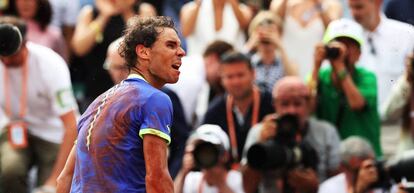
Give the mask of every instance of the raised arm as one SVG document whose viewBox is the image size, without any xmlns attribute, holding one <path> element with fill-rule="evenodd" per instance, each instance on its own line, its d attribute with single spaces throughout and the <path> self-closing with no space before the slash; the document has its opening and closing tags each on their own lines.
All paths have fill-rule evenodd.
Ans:
<svg viewBox="0 0 414 193">
<path fill-rule="evenodd" d="M 96 5 L 99 12 L 98 16 L 95 18 L 93 18 L 93 6 L 85 6 L 81 11 L 79 17 L 71 43 L 72 48 L 74 53 L 79 56 L 83 56 L 89 53 L 93 47 L 102 37 L 103 30 L 107 24 L 111 16 L 116 14 L 117 12 L 113 6 L 106 0 L 97 0 Z"/>
<path fill-rule="evenodd" d="M 180 13 L 181 28 L 183 36 L 186 37 L 190 36 L 194 31 L 198 15 L 201 5 L 201 0 L 195 0 L 194 2 L 190 2 L 184 5 L 181 10 Z"/>
<path fill-rule="evenodd" d="M 243 4 L 240 3 L 239 0 L 227 0 L 230 4 L 232 8 L 237 20 L 239 24 L 242 29 L 247 29 L 251 20 L 253 16 L 252 12 L 248 7 Z"/>
</svg>

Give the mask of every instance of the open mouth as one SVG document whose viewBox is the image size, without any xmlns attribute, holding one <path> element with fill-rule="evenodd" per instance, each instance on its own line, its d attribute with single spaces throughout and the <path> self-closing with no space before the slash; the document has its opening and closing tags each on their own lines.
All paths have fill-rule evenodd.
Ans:
<svg viewBox="0 0 414 193">
<path fill-rule="evenodd" d="M 175 70 L 179 70 L 179 69 L 181 65 L 181 63 L 175 63 L 177 64 L 173 64 L 172 66 Z"/>
</svg>

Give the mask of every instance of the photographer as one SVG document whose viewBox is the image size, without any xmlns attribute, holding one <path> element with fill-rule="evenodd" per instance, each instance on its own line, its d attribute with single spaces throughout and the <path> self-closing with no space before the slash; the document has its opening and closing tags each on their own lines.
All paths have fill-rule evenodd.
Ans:
<svg viewBox="0 0 414 193">
<path fill-rule="evenodd" d="M 278 113 L 269 115 L 262 123 L 255 126 L 249 132 L 244 151 L 244 156 L 242 162 L 243 183 L 246 193 L 254 193 L 258 188 L 260 193 L 287 192 L 287 187 L 280 186 L 283 181 L 282 176 L 278 174 L 278 168 L 261 169 L 255 169 L 248 159 L 248 154 L 250 147 L 258 142 L 262 143 L 274 139 L 278 134 L 280 125 L 275 124 L 275 119 L 289 115 L 297 117 L 298 123 L 298 127 L 295 133 L 295 141 L 298 143 L 304 143 L 309 144 L 308 146 L 316 151 L 318 159 L 317 165 L 317 169 L 309 167 L 294 167 L 288 169 L 285 184 L 289 185 L 296 192 L 316 192 L 319 182 L 336 173 L 339 165 L 339 160 L 338 156 L 339 148 L 339 137 L 334 127 L 326 122 L 310 118 L 310 92 L 304 83 L 297 77 L 290 76 L 283 78 L 276 83 L 272 92 L 274 109 Z"/>
<path fill-rule="evenodd" d="M 414 50 L 406 59 L 406 70 L 404 75 L 400 77 L 393 87 L 389 95 L 389 97 L 385 102 L 383 109 L 381 109 L 382 120 L 385 122 L 389 122 L 400 121 L 402 118 L 402 133 L 400 138 L 396 155 L 398 157 L 406 150 L 410 149 L 414 149 L 414 92 L 413 88 L 414 74 Z"/>
<path fill-rule="evenodd" d="M 5 50 L 1 50 L 0 59 L 0 153 L 1 157 L 0 172 L 0 186 L 4 192 L 11 192 L 16 193 L 27 192 L 28 188 L 27 175 L 32 167 L 37 167 L 36 192 L 54 192 L 56 184 L 56 180 L 64 165 L 76 137 L 76 117 L 78 113 L 77 106 L 72 91 L 69 72 L 67 65 L 61 57 L 50 49 L 26 40 L 26 23 L 19 18 L 3 16 L 0 19 L 0 25 L 10 24 L 16 26 L 21 33 L 22 41 L 20 48 L 4 55 Z M 9 34 L 0 33 L 1 45 L 8 40 L 13 40 Z"/>
<path fill-rule="evenodd" d="M 318 193 L 329 193 L 333 192 L 340 193 L 363 193 L 372 191 L 371 185 L 377 181 L 379 177 L 378 172 L 375 166 L 375 154 L 371 146 L 367 141 L 360 137 L 354 136 L 348 138 L 341 143 L 340 154 L 341 152 L 341 169 L 344 172 L 333 177 L 322 183 L 319 189 Z M 379 191 L 378 189 L 373 192 Z"/>
<path fill-rule="evenodd" d="M 243 193 L 242 184 L 242 176 L 237 170 L 228 170 L 229 166 L 230 152 L 229 153 L 230 143 L 227 134 L 217 125 L 204 124 L 206 125 L 201 125 L 189 139 L 186 148 L 186 152 L 184 155 L 182 167 L 175 179 L 174 185 L 176 193 Z M 194 171 L 199 168 L 202 171 Z"/>
<path fill-rule="evenodd" d="M 253 53 L 251 60 L 256 72 L 256 84 L 263 89 L 269 92 L 271 92 L 276 81 L 286 75 L 297 75 L 297 67 L 289 60 L 281 41 L 281 30 L 282 24 L 279 17 L 269 11 L 260 11 L 254 18 L 249 26 L 249 33 L 250 37 L 248 41 L 245 45 L 246 50 Z"/>
<path fill-rule="evenodd" d="M 315 50 L 314 68 L 310 85 L 312 92 L 317 94 L 316 114 L 318 118 L 329 121 L 336 126 L 342 139 L 355 135 L 366 138 L 372 145 L 378 157 L 382 156 L 380 144 L 380 123 L 377 108 L 377 85 L 375 75 L 370 71 L 358 66 L 357 63 L 361 54 L 361 47 L 363 44 L 363 32 L 361 26 L 352 20 L 346 19 L 340 19 L 331 22 L 326 31 L 323 39 L 325 44 L 319 44 Z M 330 66 L 321 69 L 321 64 L 325 59 L 329 60 Z"/>
</svg>

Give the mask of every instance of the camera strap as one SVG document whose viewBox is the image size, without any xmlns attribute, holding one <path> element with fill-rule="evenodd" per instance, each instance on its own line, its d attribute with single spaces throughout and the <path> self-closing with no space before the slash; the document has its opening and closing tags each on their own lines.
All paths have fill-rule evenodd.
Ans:
<svg viewBox="0 0 414 193">
<path fill-rule="evenodd" d="M 21 75 L 22 73 L 22 85 L 20 99 L 19 103 L 20 106 L 18 118 L 21 119 L 25 116 L 27 108 L 27 89 L 28 75 L 28 71 L 27 58 L 26 58 L 22 66 Z M 5 67 L 4 70 L 4 87 L 5 107 L 5 111 L 6 115 L 11 119 L 13 115 L 12 111 L 11 96 L 9 85 L 9 71 L 7 67 Z"/>
<path fill-rule="evenodd" d="M 22 80 L 21 83 L 21 91 L 19 104 L 20 108 L 16 119 L 13 117 L 11 96 L 12 94 L 9 87 L 10 86 L 9 81 L 9 70 L 6 66 L 4 69 L 4 81 L 5 113 L 12 121 L 7 127 L 8 143 L 15 149 L 27 147 L 28 141 L 28 136 L 27 125 L 23 119 L 26 113 L 27 109 L 27 93 L 28 71 L 27 58 L 25 58 L 21 69 Z"/>
<path fill-rule="evenodd" d="M 228 128 L 228 132 L 230 137 L 231 153 L 233 160 L 237 162 L 239 159 L 238 151 L 238 147 L 236 131 L 234 118 L 233 113 L 233 106 L 234 100 L 233 96 L 229 95 L 227 95 L 226 106 L 226 115 Z M 258 121 L 259 114 L 260 100 L 260 91 L 258 87 L 257 86 L 253 86 L 253 107 L 251 119 L 251 126 L 255 125 Z"/>
</svg>

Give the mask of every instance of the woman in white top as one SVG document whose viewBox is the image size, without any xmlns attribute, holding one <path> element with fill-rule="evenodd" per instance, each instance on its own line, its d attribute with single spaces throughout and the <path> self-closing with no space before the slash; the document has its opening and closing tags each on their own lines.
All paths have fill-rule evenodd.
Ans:
<svg viewBox="0 0 414 193">
<path fill-rule="evenodd" d="M 247 27 L 252 17 L 252 12 L 248 7 L 240 3 L 239 0 L 195 0 L 184 5 L 180 13 L 181 27 L 183 35 L 186 39 L 188 48 L 187 55 L 202 54 L 206 46 L 214 40 L 223 40 L 233 45 L 237 49 L 241 49 L 245 42 L 245 38 L 244 31 Z"/>
<path fill-rule="evenodd" d="M 341 17 L 342 13 L 342 6 L 338 0 L 273 0 L 270 9 L 277 14 L 283 20 L 282 41 L 284 47 L 289 57 L 293 63 L 298 64 L 299 74 L 303 79 L 310 73 L 312 68 L 314 48 L 322 39 L 326 27 L 331 21 Z"/>
</svg>

